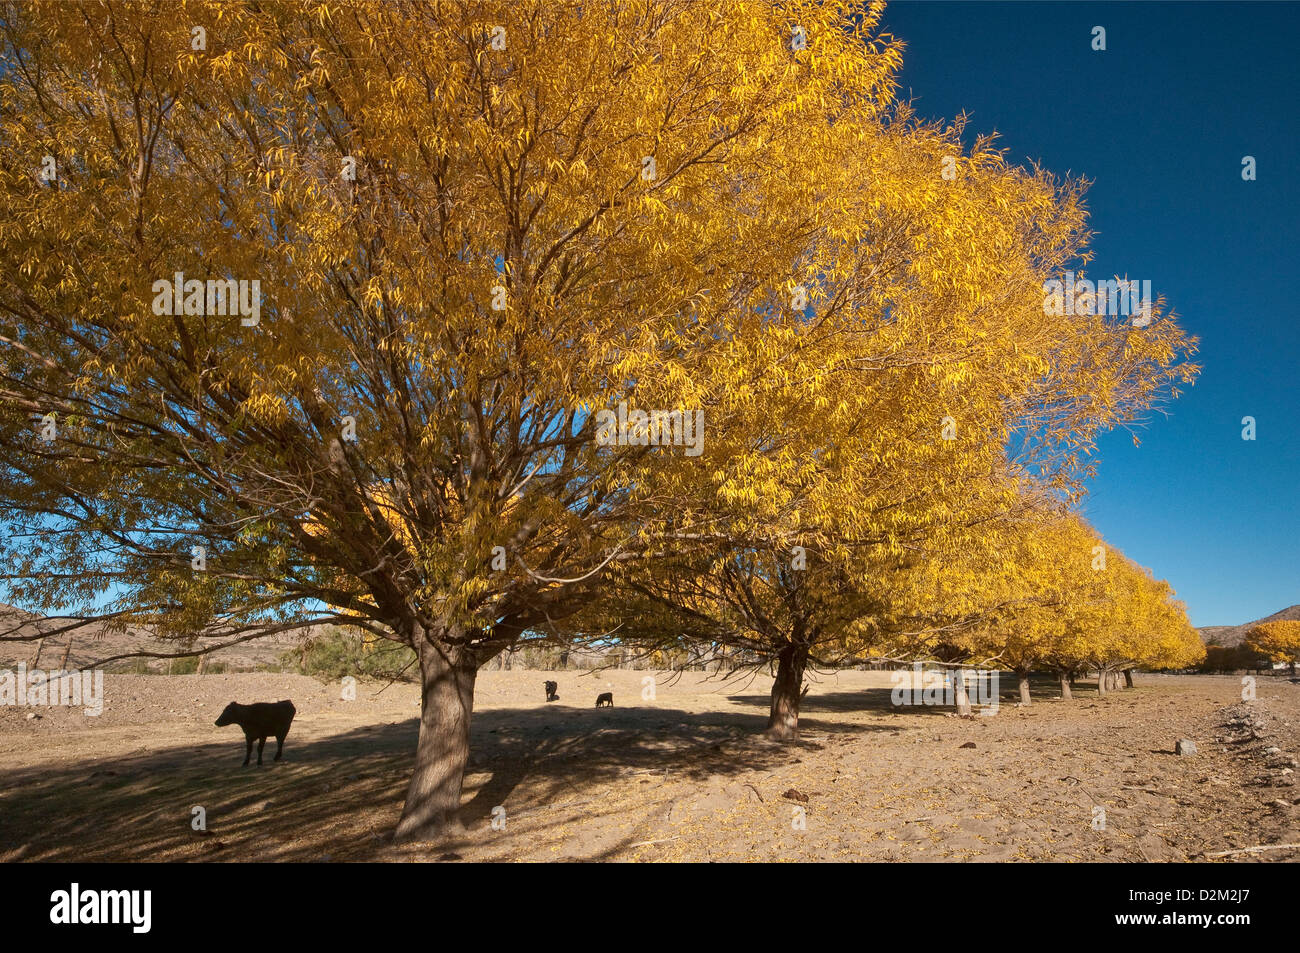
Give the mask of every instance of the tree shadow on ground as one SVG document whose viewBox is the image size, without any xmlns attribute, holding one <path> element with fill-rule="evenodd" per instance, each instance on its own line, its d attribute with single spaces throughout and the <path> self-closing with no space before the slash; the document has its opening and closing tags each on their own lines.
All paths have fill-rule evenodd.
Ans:
<svg viewBox="0 0 1300 953">
<path fill-rule="evenodd" d="M 868 688 L 863 690 L 828 692 L 807 695 L 801 702 L 799 709 L 799 723 L 801 730 L 809 729 L 831 733 L 851 733 L 870 730 L 871 726 L 836 721 L 832 722 L 819 719 L 818 714 L 844 713 L 851 712 L 943 714 L 952 711 L 951 707 L 924 706 L 920 704 L 901 706 L 892 703 L 890 688 Z M 769 705 L 768 695 L 733 695 L 728 698 L 734 704 L 748 706 Z"/>
<path fill-rule="evenodd" d="M 842 722 L 828 722 L 816 718 L 819 713 L 836 714 L 856 712 L 934 715 L 947 716 L 955 712 L 955 705 L 944 700 L 939 704 L 926 703 L 924 689 L 916 689 L 915 701 L 898 705 L 893 687 L 870 687 L 851 691 L 810 692 L 800 703 L 800 729 L 835 733 L 867 730 L 869 726 Z M 1059 681 L 1055 677 L 1035 674 L 1030 677 L 1031 702 L 1061 701 Z M 1020 699 L 1016 677 L 1008 673 L 1000 673 L 997 689 L 998 706 L 1017 704 Z M 769 704 L 769 694 L 728 695 L 732 704 L 764 707 Z M 1072 698 L 1094 700 L 1098 697 L 1095 681 L 1087 682 L 1080 680 L 1072 686 Z M 992 694 L 986 689 L 983 696 L 973 682 L 968 687 L 969 698 L 976 709 L 992 701 Z"/>
<path fill-rule="evenodd" d="M 410 776 L 419 724 L 415 718 L 318 736 L 308 724 L 288 736 L 283 761 L 243 767 L 243 736 L 227 733 L 199 745 L 179 745 L 115 757 L 96 757 L 0 771 L 0 860 L 127 861 L 166 860 L 371 860 L 389 846 Z M 660 775 L 700 782 L 790 762 L 792 748 L 760 737 L 766 718 L 752 712 L 693 713 L 675 709 L 645 707 L 590 709 L 553 704 L 535 709 L 494 709 L 475 715 L 462 821 L 484 829 L 494 807 L 504 805 L 513 820 L 526 815 L 532 831 L 564 823 L 565 810 L 582 803 L 586 819 L 599 815 L 602 786 L 636 775 Z M 207 831 L 193 830 L 195 807 L 204 810 Z M 598 855 L 617 852 L 613 844 Z"/>
</svg>

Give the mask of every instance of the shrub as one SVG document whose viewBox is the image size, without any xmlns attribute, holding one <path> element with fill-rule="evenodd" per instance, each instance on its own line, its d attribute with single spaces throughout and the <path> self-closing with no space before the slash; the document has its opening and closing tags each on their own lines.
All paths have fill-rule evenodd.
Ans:
<svg viewBox="0 0 1300 953">
<path fill-rule="evenodd" d="M 414 651 L 398 643 L 329 625 L 304 641 L 300 646 L 281 654 L 281 662 L 285 670 L 316 677 L 326 681 L 339 679 L 346 676 L 390 679 L 399 677 L 403 680 L 416 681 L 419 672 Z"/>
</svg>

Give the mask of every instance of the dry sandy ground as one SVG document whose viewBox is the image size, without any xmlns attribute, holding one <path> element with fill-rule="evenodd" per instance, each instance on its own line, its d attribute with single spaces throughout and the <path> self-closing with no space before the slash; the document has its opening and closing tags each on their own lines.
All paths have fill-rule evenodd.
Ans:
<svg viewBox="0 0 1300 953">
<path fill-rule="evenodd" d="M 0 860 L 687 860 L 691 861 L 942 860 L 1188 860 L 1235 847 L 1300 842 L 1300 790 L 1295 786 L 1300 686 L 1280 678 L 1260 679 L 1257 700 L 1243 705 L 1239 678 L 1138 676 L 1137 687 L 1101 698 L 1081 683 L 1071 704 L 1057 700 L 1054 684 L 1035 685 L 1039 701 L 1023 709 L 1007 697 L 996 716 L 959 719 L 947 709 L 891 706 L 888 673 L 847 672 L 820 677 L 805 700 L 801 741 L 788 747 L 761 739 L 769 679 L 726 683 L 696 673 L 658 678 L 655 700 L 641 700 L 643 672 L 555 673 L 512 670 L 481 673 L 465 799 L 466 832 L 440 843 L 393 846 L 390 836 L 399 815 L 416 739 L 417 691 L 410 685 L 361 684 L 356 702 L 341 700 L 339 687 L 294 675 L 108 676 L 106 711 L 97 719 L 69 709 L 0 708 Z M 246 767 L 240 730 L 212 725 L 226 701 L 276 701 L 290 697 L 299 710 L 281 763 Z M 1295 861 L 1300 849 L 1234 857 L 1228 860 Z M 1199 754 L 1178 758 L 1171 749 L 1180 736 L 1196 740 Z M 560 702 L 542 702 L 546 678 L 559 681 Z M 617 707 L 595 710 L 595 694 L 612 689 Z M 207 832 L 191 830 L 192 808 L 206 809 Z M 504 808 L 504 831 L 491 824 L 497 806 Z M 1105 830 L 1094 829 L 1097 807 L 1105 811 Z"/>
</svg>

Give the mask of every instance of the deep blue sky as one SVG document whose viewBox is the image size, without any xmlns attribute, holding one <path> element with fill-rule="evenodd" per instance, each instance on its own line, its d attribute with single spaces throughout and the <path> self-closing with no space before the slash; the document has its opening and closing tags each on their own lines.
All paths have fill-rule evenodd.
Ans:
<svg viewBox="0 0 1300 953">
<path fill-rule="evenodd" d="M 1197 626 L 1247 623 L 1300 601 L 1300 315 L 1295 282 L 1300 214 L 1300 5 L 1288 3 L 998 3 L 895 2 L 886 9 L 884 29 L 906 41 L 901 93 L 912 96 L 921 117 L 939 119 L 969 113 L 968 135 L 996 131 L 1009 159 L 1094 180 L 1088 195 L 1096 256 L 1088 276 L 1149 278 L 1200 342 L 1198 382 L 1139 432 L 1140 448 L 1122 431 L 1102 439 L 1099 470 L 1084 505 L 1085 515 L 1109 542 L 1172 583 Z M 1247 154 L 1257 158 L 1257 181 L 1243 182 L 1241 161 Z M 1241 419 L 1250 414 L 1258 422 L 1255 442 L 1243 441 Z M 1092 27 L 1106 27 L 1107 51 L 1092 51 Z"/>
</svg>

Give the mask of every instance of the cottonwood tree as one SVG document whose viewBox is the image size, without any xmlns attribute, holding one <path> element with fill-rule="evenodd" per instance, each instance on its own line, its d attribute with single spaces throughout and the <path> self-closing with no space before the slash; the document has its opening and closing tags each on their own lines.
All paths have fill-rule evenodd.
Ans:
<svg viewBox="0 0 1300 953">
<path fill-rule="evenodd" d="M 998 600 L 982 624 L 964 635 L 962 646 L 970 652 L 996 657 L 1016 675 L 1021 703 L 1031 703 L 1029 673 L 1044 670 L 1057 673 L 1063 699 L 1071 698 L 1069 679 L 1090 668 L 1097 668 L 1100 693 L 1115 687 L 1120 671 L 1131 688 L 1133 668 L 1178 668 L 1197 663 L 1202 656 L 1200 641 L 1168 584 L 1106 544 L 1081 518 L 1067 513 L 1059 518 L 1014 527 L 1002 543 L 1003 561 L 985 571 L 979 584 L 970 588 L 977 601 Z"/>
<path fill-rule="evenodd" d="M 990 563 L 1001 560 L 991 529 L 1003 520 L 1077 496 L 1092 467 L 1087 457 L 1100 430 L 1133 424 L 1196 373 L 1185 359 L 1195 346 L 1159 307 L 1143 329 L 1105 314 L 1058 314 L 1044 307 L 1043 284 L 1071 261 L 1088 257 L 1080 183 L 1059 182 L 1041 171 L 1010 168 L 985 139 L 964 153 L 958 129 L 917 123 L 901 108 L 888 128 L 872 128 L 846 145 L 847 167 L 871 186 L 865 190 L 839 177 L 828 179 L 869 240 L 849 249 L 812 246 L 822 262 L 797 331 L 818 350 L 790 350 L 759 388 L 745 389 L 749 425 L 722 435 L 727 457 L 744 461 L 743 444 L 768 423 L 772 448 L 750 480 L 732 486 L 733 467 L 688 471 L 673 489 L 686 509 L 713 514 L 716 543 L 619 570 L 618 592 L 635 591 L 678 612 L 681 629 L 731 646 L 775 665 L 768 730 L 782 737 L 794 736 L 803 668 L 822 646 L 867 645 L 863 632 L 898 634 L 894 623 L 904 618 L 932 633 L 979 616 L 952 606 L 908 607 L 897 570 L 909 556 L 946 565 L 966 554 Z M 937 176 L 945 157 L 961 156 L 955 180 Z M 853 632 L 855 618 L 891 619 Z M 978 570 L 958 584 L 978 593 Z"/>
<path fill-rule="evenodd" d="M 1181 668 L 1197 664 L 1204 656 L 1203 645 L 1187 618 L 1184 606 L 1174 598 L 1173 590 L 1166 581 L 1155 579 L 1149 570 L 1137 564 L 1118 550 L 1110 549 L 1107 554 L 1106 569 L 1099 575 L 1103 593 L 1101 604 L 1103 610 L 1086 633 L 1090 665 L 1098 671 L 1098 687 L 1101 694 L 1120 687 L 1121 673 L 1126 687 L 1132 687 L 1131 672 L 1136 668 Z"/>
<path fill-rule="evenodd" d="M 1078 524 L 1067 517 L 1040 513 L 998 527 L 999 533 L 991 539 L 992 553 L 969 555 L 948 568 L 963 581 L 953 598 L 965 599 L 969 611 L 982 604 L 988 607 L 977 625 L 959 634 L 953 643 L 954 650 L 965 655 L 997 658 L 1000 667 L 1016 675 L 1020 703 L 1031 704 L 1029 673 L 1045 666 L 1066 632 L 1068 613 L 1078 595 L 1073 587 L 1086 563 L 1088 536 L 1078 532 Z"/>
<path fill-rule="evenodd" d="M 1266 657 L 1272 662 L 1288 663 L 1291 675 L 1295 675 L 1297 662 L 1300 661 L 1300 620 L 1277 620 L 1258 624 L 1247 633 L 1246 644 L 1249 649 Z"/>
<path fill-rule="evenodd" d="M 1185 605 L 1176 598 L 1172 586 L 1165 580 L 1155 578 L 1151 570 L 1125 557 L 1131 580 L 1130 599 L 1122 614 L 1126 627 L 1124 635 L 1125 656 L 1115 667 L 1118 674 L 1123 676 L 1123 687 L 1133 688 L 1132 672 L 1138 669 L 1182 669 L 1199 664 L 1204 658 L 1204 647 L 1199 635 L 1188 619 Z"/>
<path fill-rule="evenodd" d="M 947 599 L 946 581 L 934 578 L 935 570 L 952 565 L 945 557 L 954 548 L 986 544 L 987 526 L 962 520 L 940 521 L 932 512 L 941 503 L 956 504 L 942 491 L 933 500 L 919 488 L 912 497 L 914 523 L 900 517 L 894 526 L 876 536 L 834 536 L 837 523 L 814 496 L 803 497 L 799 532 L 791 525 L 783 541 L 773 532 L 783 525 L 775 513 L 764 526 L 746 526 L 747 536 L 735 536 L 710 557 L 700 551 L 664 556 L 650 567 L 620 566 L 610 575 L 610 593 L 605 610 L 579 614 L 571 622 L 594 631 L 617 629 L 618 639 L 661 650 L 675 644 L 725 647 L 736 661 L 732 669 L 770 671 L 773 678 L 766 733 L 777 740 L 795 739 L 808 668 L 832 668 L 884 658 L 933 657 L 953 634 L 975 624 L 991 608 L 968 599 Z M 869 501 L 860 495 L 842 504 L 854 512 L 871 511 Z M 969 494 L 963 501 L 974 506 L 978 498 Z"/>
<path fill-rule="evenodd" d="M 423 702 L 415 766 L 397 834 L 422 838 L 456 822 L 477 669 L 525 633 L 553 626 L 585 605 L 607 570 L 653 560 L 669 546 L 716 545 L 716 520 L 680 503 L 705 469 L 730 500 L 761 498 L 782 443 L 776 416 L 755 414 L 755 396 L 773 383 L 788 394 L 824 339 L 790 297 L 861 264 L 865 233 L 853 215 L 886 180 L 838 190 L 882 126 L 900 47 L 874 35 L 880 13 L 807 2 L 643 5 L 522 3 L 168 4 L 79 3 L 6 6 L 0 74 L 0 502 L 9 600 L 34 608 L 149 629 L 185 648 L 196 634 L 236 641 L 306 624 L 345 623 L 412 647 L 420 660 Z M 596 442 L 596 413 L 624 401 L 637 408 L 703 412 L 707 430 L 702 456 L 638 440 Z M 881 271 L 874 287 L 911 336 L 946 303 L 906 305 L 910 274 Z M 917 252 L 946 229 L 925 219 L 924 196 L 909 192 L 916 221 L 904 238 Z M 938 156 L 917 175 L 939 193 Z M 949 222 L 955 248 L 975 225 Z M 781 427 L 820 426 L 814 415 Z"/>
</svg>

